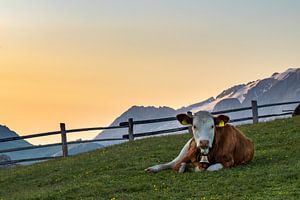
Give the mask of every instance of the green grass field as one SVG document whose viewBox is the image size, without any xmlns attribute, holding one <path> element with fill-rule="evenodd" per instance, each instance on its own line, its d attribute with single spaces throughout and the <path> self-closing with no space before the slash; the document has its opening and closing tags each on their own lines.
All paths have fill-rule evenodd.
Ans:
<svg viewBox="0 0 300 200">
<path fill-rule="evenodd" d="M 69 158 L 45 162 L 29 166 L 21 166 L 10 169 L 0 169 L 0 199 L 120 199 L 217 199 L 300 199 L 300 118 L 292 118 L 283 120 L 277 120 L 272 122 L 241 126 L 241 130 L 255 142 L 255 156 L 252 162 L 247 165 L 215 172 L 188 173 L 178 174 L 170 170 L 155 174 L 148 174 L 143 171 L 144 168 L 157 163 L 169 161 L 177 155 L 184 144 L 191 136 L 187 134 L 172 136 L 158 137 L 140 140 L 103 149 Z"/>
</svg>

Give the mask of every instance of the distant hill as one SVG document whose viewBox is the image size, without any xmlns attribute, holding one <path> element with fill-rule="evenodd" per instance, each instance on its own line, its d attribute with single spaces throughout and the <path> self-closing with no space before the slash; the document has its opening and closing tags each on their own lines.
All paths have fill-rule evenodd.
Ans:
<svg viewBox="0 0 300 200">
<path fill-rule="evenodd" d="M 0 155 L 4 154 L 4 155 L 8 156 L 13 160 L 19 159 L 34 158 L 42 157 L 55 156 L 62 155 L 61 146 L 54 146 L 56 147 L 51 147 L 35 149 L 23 151 L 19 151 L 8 153 L 0 153 Z M 97 149 L 103 147 L 103 145 L 96 143 L 91 143 L 89 144 L 75 144 L 69 145 L 69 153 L 70 155 L 74 155 L 85 152 Z M 25 140 L 15 140 L 17 141 L 13 141 L 0 143 L 0 150 L 15 148 L 32 146 L 34 146 Z M 18 137 L 19 135 L 15 132 L 9 129 L 8 127 L 0 125 L 0 138 Z"/>
<path fill-rule="evenodd" d="M 12 160 L 30 158 L 38 157 L 51 156 L 56 153 L 60 151 L 61 147 L 57 146 L 58 147 L 53 147 L 37 149 L 22 151 L 18 151 L 9 153 L 5 153 L 5 155 L 9 156 Z M 23 147 L 34 146 L 25 140 L 15 140 L 17 141 L 13 141 L 0 143 L 0 150 L 7 149 Z M 11 130 L 6 126 L 4 126 L 0 125 L 0 138 L 18 137 L 19 135 L 15 132 Z"/>
<path fill-rule="evenodd" d="M 134 118 L 134 120 L 141 120 L 155 118 L 162 118 L 166 117 L 175 116 L 177 111 L 169 107 L 157 107 L 151 106 L 147 107 L 141 106 L 133 106 L 125 112 L 115 120 L 113 122 L 110 126 L 118 126 L 120 122 L 123 122 L 128 120 L 128 118 Z M 169 127 L 170 126 L 175 127 L 179 127 L 180 125 L 176 122 L 172 122 L 168 123 L 162 123 L 158 125 L 148 124 L 150 125 L 140 125 L 134 126 L 134 130 L 136 134 L 137 133 L 145 131 L 145 130 L 150 131 L 154 131 L 162 129 L 168 129 Z M 105 130 L 100 134 L 96 137 L 97 139 L 112 138 L 119 138 L 123 136 L 121 135 L 127 134 L 127 129 L 125 128 L 126 129 L 121 129 Z M 106 145 L 104 146 L 108 145 L 118 143 L 120 142 L 102 142 L 101 144 Z"/>
<path fill-rule="evenodd" d="M 156 118 L 173 117 L 177 114 L 189 111 L 196 112 L 200 110 L 216 111 L 249 106 L 251 105 L 251 100 L 257 100 L 259 104 L 263 104 L 290 101 L 295 101 L 300 100 L 300 68 L 291 68 L 281 73 L 275 73 L 267 78 L 250 82 L 245 84 L 240 84 L 226 89 L 215 97 L 211 97 L 206 100 L 198 102 L 194 104 L 186 106 L 176 110 L 166 106 L 161 107 L 147 106 L 134 106 L 130 108 L 113 121 L 111 126 L 117 126 L 121 122 L 126 121 L 130 118 L 134 118 L 134 120 L 139 120 Z M 61 155 L 61 146 L 54 147 L 10 153 L 7 154 L 13 159 L 26 158 L 36 156 L 34 157 Z M 134 126 L 134 132 L 137 133 L 167 129 L 179 127 L 181 126 L 175 121 L 172 122 L 150 124 L 146 125 L 138 125 Z M 71 155 L 92 150 L 121 142 L 98 142 L 89 144 L 71 145 L 69 147 L 69 151 Z M 104 130 L 95 138 L 99 139 L 112 138 L 121 138 L 123 134 L 127 134 L 127 129 Z M 263 114 L 280 113 L 284 110 L 294 109 L 297 105 L 288 105 L 286 106 L 282 106 L 260 109 L 259 114 Z M 24 146 L 30 146 L 31 144 L 23 140 L 4 143 L 1 142 L 0 149 L 13 148 Z M 17 136 L 17 133 L 10 130 L 5 126 L 0 126 L 0 138 L 11 137 Z M 228 114 L 233 119 L 243 117 L 251 116 L 251 111 L 245 111 L 241 112 Z"/>
<path fill-rule="evenodd" d="M 2 143 L 0 143 L 0 150 L 1 150 L 14 147 L 14 148 L 21 147 L 30 146 L 32 145 L 28 142 L 24 140 L 15 140 L 17 141 L 13 141 Z M 11 130 L 6 126 L 4 126 L 0 125 L 0 139 L 4 138 L 13 137 L 18 137 L 19 135 L 15 132 Z"/>
<path fill-rule="evenodd" d="M 205 103 L 200 106 L 196 104 L 189 107 L 194 111 L 203 110 L 216 111 L 226 109 L 230 109 L 238 107 L 245 107 L 251 105 L 251 100 L 257 100 L 259 104 L 266 104 L 278 102 L 291 101 L 295 101 L 300 100 L 300 68 L 291 68 L 281 73 L 275 73 L 270 77 L 260 80 L 253 81 L 246 84 L 242 84 L 234 86 L 221 92 L 217 97 L 210 100 L 210 102 Z M 239 103 L 236 101 L 238 99 Z"/>
<path fill-rule="evenodd" d="M 225 90 L 215 97 L 211 97 L 206 100 L 187 106 L 181 108 L 177 110 L 167 107 L 154 107 L 134 106 L 119 116 L 111 125 L 114 126 L 118 125 L 120 122 L 129 120 L 127 118 L 133 118 L 137 120 L 167 117 L 172 117 L 179 113 L 190 111 L 196 112 L 200 110 L 217 111 L 250 106 L 252 100 L 257 100 L 259 104 L 265 104 L 289 101 L 296 101 L 300 100 L 300 68 L 291 68 L 281 73 L 275 73 L 269 77 L 261 80 L 252 81 L 248 83 L 236 85 Z M 143 125 L 135 126 L 135 133 L 159 130 L 178 127 L 180 125 L 176 122 L 169 122 L 167 123 Z M 287 105 L 285 106 L 280 106 L 269 108 L 259 109 L 259 115 L 275 113 L 280 113 L 284 110 L 294 109 L 297 105 Z M 122 130 L 106 130 L 100 133 L 96 138 L 115 138 L 122 137 L 123 134 L 127 134 L 127 129 Z M 243 117 L 251 116 L 251 111 L 243 111 L 243 112 L 227 114 L 233 119 Z M 108 145 L 117 142 L 104 142 L 101 144 Z"/>
</svg>

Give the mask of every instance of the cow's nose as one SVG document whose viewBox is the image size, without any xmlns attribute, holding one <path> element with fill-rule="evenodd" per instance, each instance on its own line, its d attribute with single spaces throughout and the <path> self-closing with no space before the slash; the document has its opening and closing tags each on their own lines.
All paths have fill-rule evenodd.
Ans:
<svg viewBox="0 0 300 200">
<path fill-rule="evenodd" d="M 208 140 L 200 140 L 200 148 L 206 149 L 207 147 L 208 149 L 209 141 Z"/>
</svg>

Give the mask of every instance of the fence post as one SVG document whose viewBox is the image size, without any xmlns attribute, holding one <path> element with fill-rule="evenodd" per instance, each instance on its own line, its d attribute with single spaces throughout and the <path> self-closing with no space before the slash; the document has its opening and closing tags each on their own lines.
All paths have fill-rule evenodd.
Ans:
<svg viewBox="0 0 300 200">
<path fill-rule="evenodd" d="M 67 137 L 66 132 L 65 123 L 60 123 L 61 135 L 62 147 L 62 151 L 63 157 L 67 157 L 68 155 L 68 150 Z"/>
<path fill-rule="evenodd" d="M 256 100 L 252 100 L 251 102 L 252 108 L 253 124 L 257 124 L 259 122 L 258 113 L 257 101 Z"/>
<path fill-rule="evenodd" d="M 193 126 L 189 126 L 188 129 L 189 133 L 192 134 L 193 134 L 192 127 Z M 188 111 L 187 114 L 189 117 L 193 117 L 193 115 L 191 111 Z"/>
<path fill-rule="evenodd" d="M 133 126 L 134 126 L 133 122 L 133 118 L 129 118 L 128 121 L 128 129 L 129 141 L 133 141 L 134 139 L 134 133 Z"/>
</svg>

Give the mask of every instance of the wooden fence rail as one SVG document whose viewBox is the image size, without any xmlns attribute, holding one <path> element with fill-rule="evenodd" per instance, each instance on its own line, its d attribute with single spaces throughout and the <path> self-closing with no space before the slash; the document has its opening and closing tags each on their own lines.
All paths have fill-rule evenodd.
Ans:
<svg viewBox="0 0 300 200">
<path fill-rule="evenodd" d="M 187 127 L 182 127 L 163 130 L 147 132 L 139 133 L 134 133 L 134 125 L 139 125 L 175 121 L 177 117 L 170 117 L 166 118 L 150 119 L 144 120 L 140 120 L 134 121 L 133 118 L 129 118 L 127 122 L 121 122 L 118 126 L 85 128 L 75 129 L 67 129 L 64 123 L 60 123 L 60 131 L 55 131 L 43 133 L 33 134 L 22 136 L 15 137 L 5 138 L 0 139 L 0 145 L 4 142 L 14 141 L 18 140 L 42 137 L 53 135 L 61 135 L 61 142 L 43 145 L 32 146 L 15 148 L 0 150 L 0 153 L 6 153 L 20 151 L 24 151 L 34 149 L 51 147 L 56 146 L 62 146 L 62 156 L 49 157 L 33 158 L 14 160 L 0 162 L 0 165 L 16 164 L 22 162 L 29 162 L 42 160 L 46 160 L 69 156 L 68 153 L 68 145 L 72 144 L 89 143 L 93 142 L 114 141 L 127 141 L 125 140 L 133 141 L 134 138 L 141 137 L 150 136 L 183 131 L 187 130 L 192 131 Z M 257 104 L 257 101 L 252 101 L 250 106 L 241 108 L 225 110 L 216 112 L 212 112 L 213 115 L 251 110 L 253 116 L 230 120 L 230 122 L 236 122 L 247 121 L 252 120 L 254 124 L 259 122 L 259 119 L 273 117 L 284 116 L 292 114 L 291 110 L 285 110 L 285 113 L 265 115 L 258 116 L 258 109 L 268 107 L 278 106 L 285 105 L 296 104 L 300 103 L 300 101 L 285 102 L 279 103 L 268 104 L 260 105 Z M 126 134 L 121 138 L 93 139 L 94 140 L 67 141 L 67 134 L 70 133 L 88 131 L 116 129 L 123 129 L 128 128 L 128 134 Z M 187 113 L 191 115 L 191 111 Z"/>
<path fill-rule="evenodd" d="M 24 147 L 13 148 L 2 150 L 0 150 L 0 153 L 6 153 L 20 151 L 30 150 L 35 149 L 51 147 L 56 146 L 60 146 L 62 145 L 61 141 L 60 143 L 54 143 L 43 145 L 30 146 Z M 114 141 L 119 141 L 126 140 L 123 138 L 110 138 L 106 139 L 101 139 L 85 140 L 73 141 L 67 142 L 68 146 L 70 144 L 79 144 L 86 143 L 97 142 Z"/>
<path fill-rule="evenodd" d="M 47 132 L 43 133 L 33 134 L 22 136 L 18 136 L 14 137 L 4 138 L 0 139 L 0 143 L 3 142 L 13 141 L 17 140 L 28 139 L 39 137 L 41 137 L 53 135 L 57 135 L 61 134 L 61 131 L 53 131 L 51 132 Z M 117 129 L 126 128 L 126 124 L 125 126 L 118 126 L 102 127 L 84 128 L 76 129 L 72 129 L 66 130 L 66 133 L 81 132 L 89 131 L 102 130 Z"/>
<path fill-rule="evenodd" d="M 168 129 L 164 130 L 154 131 L 149 132 L 137 133 L 134 134 L 134 138 L 139 137 L 151 136 L 156 135 L 164 134 L 168 133 L 172 133 L 181 131 L 188 130 L 188 127 L 183 127 L 181 128 Z M 129 139 L 130 141 L 129 136 L 129 135 L 123 135 L 124 140 L 125 139 Z"/>
<path fill-rule="evenodd" d="M 62 156 L 57 156 L 53 157 L 44 157 L 34 158 L 22 159 L 14 160 L 4 161 L 0 163 L 0 165 L 10 165 L 23 162 L 31 162 L 35 161 L 48 160 L 60 158 L 62 158 Z"/>
</svg>

